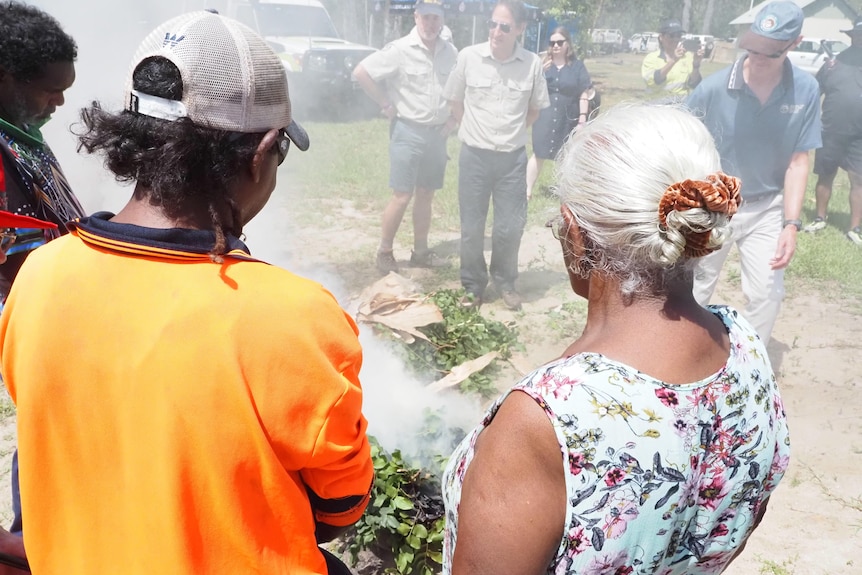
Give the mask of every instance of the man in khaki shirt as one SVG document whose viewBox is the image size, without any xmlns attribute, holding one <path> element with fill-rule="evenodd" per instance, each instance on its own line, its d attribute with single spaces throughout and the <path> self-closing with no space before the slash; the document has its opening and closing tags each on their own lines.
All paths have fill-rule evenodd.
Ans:
<svg viewBox="0 0 862 575">
<path fill-rule="evenodd" d="M 381 241 L 377 254 L 377 269 L 384 274 L 399 269 L 393 251 L 394 238 L 411 199 L 415 195 L 413 211 L 414 247 L 410 260 L 412 266 L 431 267 L 439 263 L 437 256 L 429 250 L 428 243 L 434 191 L 442 187 L 447 159 L 446 138 L 455 126 L 447 101 L 442 95 L 443 88 L 456 61 L 457 53 L 452 44 L 440 38 L 444 17 L 442 0 L 417 0 L 414 16 L 416 26 L 410 33 L 364 59 L 354 70 L 354 76 L 369 96 L 380 105 L 382 111 L 392 122 L 390 133 L 390 184 L 393 194 L 384 212 Z"/>
<path fill-rule="evenodd" d="M 494 205 L 490 275 L 506 306 L 514 310 L 521 309 L 521 299 L 514 286 L 518 271 L 518 254 L 527 216 L 526 177 L 528 128 L 537 118 L 540 110 L 551 105 L 539 57 L 518 45 L 517 40 L 526 27 L 527 12 L 523 2 L 516 0 L 500 0 L 494 8 L 489 25 L 489 41 L 466 48 L 460 52 L 457 64 L 446 85 L 444 96 L 450 101 L 453 116 L 461 124 L 459 134 L 462 144 L 459 160 L 459 202 L 461 222 L 461 282 L 468 294 L 464 305 L 480 305 L 489 280 L 489 270 L 483 253 L 485 225 L 491 198 Z"/>
</svg>

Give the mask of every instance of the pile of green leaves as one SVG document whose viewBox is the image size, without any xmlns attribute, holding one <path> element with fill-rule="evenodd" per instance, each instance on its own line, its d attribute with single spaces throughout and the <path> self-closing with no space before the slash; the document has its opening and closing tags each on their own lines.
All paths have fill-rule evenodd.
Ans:
<svg viewBox="0 0 862 575">
<path fill-rule="evenodd" d="M 367 549 L 386 562 L 390 559 L 394 566 L 385 571 L 402 575 L 432 575 L 438 572 L 442 562 L 443 530 L 445 524 L 440 482 L 437 475 L 422 469 L 406 461 L 399 450 L 388 453 L 371 437 L 371 451 L 375 474 L 370 503 L 363 517 L 354 527 L 348 539 L 347 548 L 355 562 L 360 551 Z"/>
<path fill-rule="evenodd" d="M 458 365 L 493 351 L 500 352 L 500 359 L 508 359 L 517 343 L 517 332 L 513 324 L 508 324 L 482 316 L 476 307 L 464 307 L 460 302 L 465 294 L 464 290 L 443 289 L 428 295 L 439 308 L 444 321 L 419 328 L 429 339 L 417 339 L 407 346 L 409 363 L 417 371 L 434 373 L 438 378 Z M 484 397 L 494 396 L 497 392 L 491 378 L 496 367 L 493 363 L 481 371 L 473 374 L 461 384 L 461 391 L 478 394 Z"/>
</svg>

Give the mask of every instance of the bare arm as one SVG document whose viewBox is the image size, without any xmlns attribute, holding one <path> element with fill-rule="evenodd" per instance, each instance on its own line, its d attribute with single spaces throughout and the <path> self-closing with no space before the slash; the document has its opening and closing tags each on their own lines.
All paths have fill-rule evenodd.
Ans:
<svg viewBox="0 0 862 575">
<path fill-rule="evenodd" d="M 526 126 L 529 128 L 538 118 L 541 110 L 530 108 L 528 111 L 526 118 Z"/>
<path fill-rule="evenodd" d="M 548 418 L 534 400 L 517 390 L 505 400 L 492 423 L 485 429 L 477 440 L 476 453 L 464 480 L 459 511 L 459 523 L 452 569 L 452 575 L 539 575 L 545 573 L 562 539 L 565 518 L 566 500 L 565 479 L 560 448 Z"/>
<path fill-rule="evenodd" d="M 784 183 L 784 220 L 796 220 L 800 219 L 809 170 L 809 151 L 794 152 L 785 174 Z M 779 236 L 776 252 L 771 262 L 771 268 L 776 270 L 785 268 L 792 259 L 796 248 L 797 228 L 791 224 L 783 228 Z"/>
<path fill-rule="evenodd" d="M 360 62 L 353 71 L 353 76 L 357 81 L 367 95 L 380 107 L 381 111 L 391 119 L 395 115 L 395 111 L 385 92 L 378 83 L 374 81 L 365 69 Z"/>
<path fill-rule="evenodd" d="M 18 564 L 20 560 L 22 564 L 26 562 L 26 555 L 22 537 L 14 535 L 4 529 L 0 528 L 0 575 L 15 575 L 23 573 L 29 573 L 29 570 L 18 569 L 10 565 L 13 563 Z"/>
<path fill-rule="evenodd" d="M 451 115 L 459 126 L 462 121 L 464 112 L 464 101 L 459 101 L 449 100 L 450 105 Z"/>
</svg>

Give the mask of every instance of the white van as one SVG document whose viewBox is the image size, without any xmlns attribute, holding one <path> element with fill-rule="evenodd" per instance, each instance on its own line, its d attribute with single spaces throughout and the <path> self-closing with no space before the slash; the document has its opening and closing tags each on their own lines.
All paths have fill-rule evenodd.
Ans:
<svg viewBox="0 0 862 575">
<path fill-rule="evenodd" d="M 654 32 L 643 32 L 634 34 L 628 40 L 629 51 L 633 53 L 640 54 L 650 53 L 659 49 L 659 34 Z"/>
<path fill-rule="evenodd" d="M 816 74 L 825 62 L 832 56 L 836 55 L 845 49 L 849 47 L 846 43 L 840 40 L 834 40 L 819 38 L 804 37 L 802 42 L 795 48 L 788 52 L 788 58 L 792 64 L 809 73 Z"/>
</svg>

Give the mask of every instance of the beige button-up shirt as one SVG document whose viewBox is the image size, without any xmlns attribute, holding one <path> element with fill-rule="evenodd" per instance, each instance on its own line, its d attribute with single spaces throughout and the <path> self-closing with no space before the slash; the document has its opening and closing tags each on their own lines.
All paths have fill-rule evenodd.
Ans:
<svg viewBox="0 0 862 575">
<path fill-rule="evenodd" d="M 446 122 L 450 115 L 448 101 L 442 93 L 447 80 L 456 63 L 457 51 L 450 42 L 437 38 L 433 55 L 424 44 L 415 28 L 409 34 L 386 45 L 383 49 L 366 57 L 360 64 L 375 82 L 383 83 L 389 101 L 395 108 L 398 117 L 406 120 L 429 125 L 441 125 Z"/>
<path fill-rule="evenodd" d="M 526 145 L 528 138 L 526 119 L 529 110 L 539 110 L 550 105 L 546 82 L 543 75 L 541 62 L 538 56 L 518 46 L 510 59 L 501 62 L 492 58 L 489 41 L 465 48 L 460 52 L 455 69 L 450 76 L 444 91 L 444 97 L 451 101 L 463 101 L 464 113 L 459 131 L 459 137 L 462 142 L 476 148 L 507 152 L 516 150 Z"/>
</svg>

